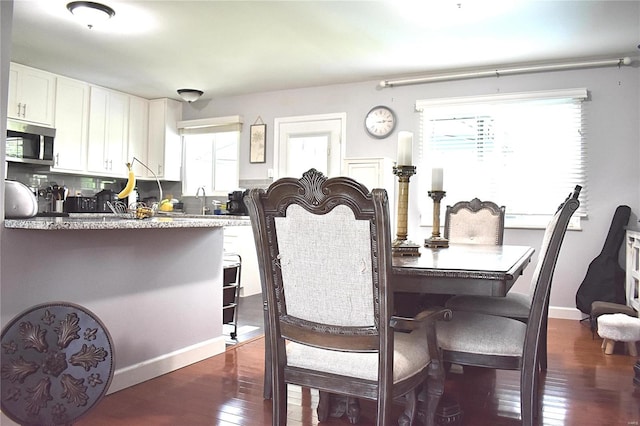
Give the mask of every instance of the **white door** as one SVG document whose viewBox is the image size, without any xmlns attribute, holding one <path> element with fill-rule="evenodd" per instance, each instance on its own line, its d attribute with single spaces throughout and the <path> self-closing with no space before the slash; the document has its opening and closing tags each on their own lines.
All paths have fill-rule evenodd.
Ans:
<svg viewBox="0 0 640 426">
<path fill-rule="evenodd" d="M 346 121 L 346 113 L 318 115 L 280 118 L 274 120 L 274 179 L 285 177 L 301 177 L 303 173 L 312 167 L 329 177 L 340 176 L 342 160 L 344 156 L 344 140 Z"/>
</svg>

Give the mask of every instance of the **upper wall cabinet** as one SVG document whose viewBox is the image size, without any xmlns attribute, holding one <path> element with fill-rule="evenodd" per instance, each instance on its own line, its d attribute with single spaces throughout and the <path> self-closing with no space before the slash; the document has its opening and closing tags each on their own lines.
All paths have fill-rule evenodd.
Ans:
<svg viewBox="0 0 640 426">
<path fill-rule="evenodd" d="M 49 126 L 53 126 L 54 122 L 55 75 L 32 68 L 17 64 L 11 62 L 10 67 L 10 71 L 7 116 L 11 118 L 32 122 Z"/>
<path fill-rule="evenodd" d="M 88 149 L 88 172 L 103 175 L 122 177 L 127 176 L 126 163 L 129 115 L 129 96 L 122 93 L 94 86 L 90 87 L 90 95 L 89 132 Z"/>
<path fill-rule="evenodd" d="M 149 132 L 148 165 L 152 168 L 159 178 L 166 180 L 179 181 L 181 177 L 182 149 L 181 138 L 178 132 L 177 123 L 182 117 L 182 103 L 171 99 L 157 99 L 149 101 Z"/>
<path fill-rule="evenodd" d="M 148 166 L 148 152 L 149 110 L 149 100 L 133 96 L 129 96 L 129 121 L 128 144 L 128 150 L 127 161 L 132 162 L 134 157 L 141 162 Z M 132 164 L 136 176 L 141 177 L 152 177 L 146 169 L 137 162 Z"/>
<path fill-rule="evenodd" d="M 87 83 L 59 76 L 56 80 L 55 124 L 56 132 L 54 147 L 54 164 L 51 169 L 55 171 L 68 172 L 85 172 L 87 167 L 87 146 L 89 115 L 89 105 L 90 87 Z"/>
</svg>

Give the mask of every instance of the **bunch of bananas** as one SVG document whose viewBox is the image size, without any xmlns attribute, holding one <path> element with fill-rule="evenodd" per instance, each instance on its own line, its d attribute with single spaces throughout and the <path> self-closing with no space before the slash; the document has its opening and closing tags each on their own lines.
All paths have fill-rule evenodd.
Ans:
<svg viewBox="0 0 640 426">
<path fill-rule="evenodd" d="M 153 210 L 149 207 L 144 206 L 140 206 L 136 208 L 136 212 L 135 213 L 136 219 L 143 219 L 148 218 L 153 216 Z"/>
</svg>

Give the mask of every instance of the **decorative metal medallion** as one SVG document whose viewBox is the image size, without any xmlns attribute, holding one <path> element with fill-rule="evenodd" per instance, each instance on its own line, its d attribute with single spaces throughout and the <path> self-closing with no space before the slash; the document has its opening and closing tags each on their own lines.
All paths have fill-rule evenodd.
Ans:
<svg viewBox="0 0 640 426">
<path fill-rule="evenodd" d="M 1 401 L 2 411 L 13 420 L 22 425 L 47 425 L 70 424 L 95 406 L 107 391 L 112 379 L 114 370 L 114 357 L 112 339 L 102 322 L 92 313 L 83 307 L 67 302 L 53 302 L 35 306 L 16 316 L 2 331 L 1 344 Z"/>
</svg>

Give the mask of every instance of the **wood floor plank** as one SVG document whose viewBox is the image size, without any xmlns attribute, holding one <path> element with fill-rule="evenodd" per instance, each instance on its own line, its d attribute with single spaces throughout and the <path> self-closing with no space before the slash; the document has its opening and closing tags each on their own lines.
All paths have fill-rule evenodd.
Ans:
<svg viewBox="0 0 640 426">
<path fill-rule="evenodd" d="M 150 426 L 212 425 L 227 426 L 248 426 L 271 425 L 271 401 L 262 400 L 264 339 L 257 339 L 230 348 L 224 353 L 149 381 L 109 395 L 88 415 L 76 422 L 76 426 Z M 588 326 L 577 321 L 551 319 L 549 323 L 549 367 L 541 382 L 541 426 L 602 425 L 621 426 L 640 425 L 640 388 L 633 386 L 635 358 L 624 354 L 622 345 L 611 355 L 604 355 L 599 338 L 593 339 Z M 455 395 L 464 413 L 463 426 L 512 426 L 520 424 L 519 372 L 499 371 L 478 368 L 453 370 L 447 377 L 446 395 Z M 317 404 L 317 391 L 301 388 L 290 389 L 288 408 L 288 425 L 293 426 L 314 426 L 318 424 L 315 408 Z M 375 404 L 364 400 L 361 404 L 363 413 L 360 425 L 366 426 L 375 425 Z M 323 425 L 349 425 L 348 420 L 344 417 L 339 419 L 332 418 Z M 397 414 L 401 412 L 402 406 L 396 406 Z"/>
</svg>

